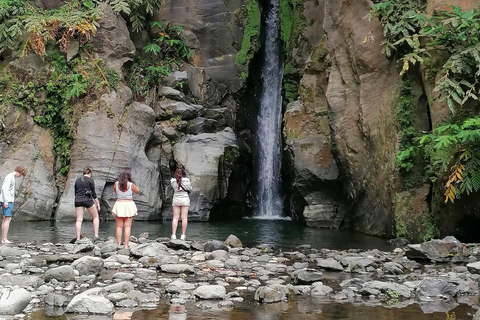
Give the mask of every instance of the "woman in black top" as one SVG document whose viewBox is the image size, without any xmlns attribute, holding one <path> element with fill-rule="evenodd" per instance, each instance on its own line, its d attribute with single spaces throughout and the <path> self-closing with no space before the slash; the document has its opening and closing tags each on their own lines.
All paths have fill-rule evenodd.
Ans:
<svg viewBox="0 0 480 320">
<path fill-rule="evenodd" d="M 85 207 L 93 219 L 94 236 L 98 239 L 99 225 L 99 217 L 98 212 L 100 211 L 100 207 L 95 190 L 95 186 L 94 181 L 92 178 L 92 171 L 88 168 L 83 168 L 83 176 L 79 178 L 75 181 L 75 202 L 76 224 L 76 234 L 77 240 L 80 240 L 81 230 L 83 218 Z"/>
</svg>

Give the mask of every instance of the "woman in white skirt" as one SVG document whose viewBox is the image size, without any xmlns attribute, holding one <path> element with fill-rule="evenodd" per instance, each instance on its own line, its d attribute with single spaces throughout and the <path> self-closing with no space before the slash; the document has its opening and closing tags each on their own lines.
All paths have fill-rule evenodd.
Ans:
<svg viewBox="0 0 480 320">
<path fill-rule="evenodd" d="M 186 232 L 188 221 L 188 212 L 190 204 L 189 193 L 191 192 L 192 188 L 190 180 L 186 175 L 186 171 L 183 165 L 179 164 L 174 174 L 174 176 L 171 180 L 171 185 L 174 191 L 172 203 L 173 210 L 172 229 L 172 233 L 171 238 L 172 240 L 176 239 L 176 234 L 178 223 L 180 216 L 182 221 L 182 231 L 181 240 L 186 240 Z"/>
<path fill-rule="evenodd" d="M 114 185 L 114 191 L 117 195 L 117 199 L 112 209 L 112 213 L 116 219 L 116 237 L 117 245 L 121 245 L 122 235 L 122 231 L 124 231 L 124 248 L 127 249 L 131 233 L 131 228 L 133 220 L 133 217 L 137 215 L 137 208 L 133 199 L 133 193 L 137 194 L 141 193 L 139 189 L 133 182 L 131 178 L 131 172 L 130 168 L 125 168 Z"/>
</svg>

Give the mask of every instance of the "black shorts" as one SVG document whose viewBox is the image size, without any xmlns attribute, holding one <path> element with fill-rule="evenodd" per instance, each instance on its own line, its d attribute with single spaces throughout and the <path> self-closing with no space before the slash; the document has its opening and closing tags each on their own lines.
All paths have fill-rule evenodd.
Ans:
<svg viewBox="0 0 480 320">
<path fill-rule="evenodd" d="M 75 207 L 82 207 L 89 208 L 93 206 L 94 205 L 94 201 L 92 200 L 76 200 L 75 203 Z"/>
</svg>

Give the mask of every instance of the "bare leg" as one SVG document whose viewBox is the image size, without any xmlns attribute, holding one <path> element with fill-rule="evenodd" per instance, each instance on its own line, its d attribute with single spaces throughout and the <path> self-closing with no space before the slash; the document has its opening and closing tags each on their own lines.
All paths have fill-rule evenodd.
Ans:
<svg viewBox="0 0 480 320">
<path fill-rule="evenodd" d="M 83 219 L 84 212 L 85 208 L 83 207 L 77 207 L 75 208 L 76 220 L 75 228 L 76 230 L 76 236 L 77 240 L 80 240 L 81 234 L 81 230 Z"/>
<path fill-rule="evenodd" d="M 116 217 L 116 237 L 117 245 L 121 245 L 122 233 L 124 225 L 124 218 L 120 217 Z"/>
<path fill-rule="evenodd" d="M 3 217 L 2 224 L 2 243 L 10 243 L 10 241 L 8 241 L 8 235 L 9 227 L 11 219 L 11 217 Z"/>
<path fill-rule="evenodd" d="M 181 207 L 181 211 L 182 229 L 182 235 L 185 235 L 186 233 L 188 222 L 188 213 L 189 207 L 183 206 Z"/>
<path fill-rule="evenodd" d="M 125 224 L 124 222 L 125 227 L 124 236 L 125 240 L 124 241 L 124 245 L 125 249 L 128 249 L 128 246 L 131 233 L 131 228 L 133 221 L 133 217 L 127 217 L 129 218 L 125 218 Z"/>
<path fill-rule="evenodd" d="M 93 220 L 93 224 L 94 234 L 95 237 L 98 237 L 99 229 L 99 218 L 97 210 L 95 205 L 93 205 L 93 206 L 87 209 L 87 210 L 89 213 Z"/>
<path fill-rule="evenodd" d="M 173 211 L 172 228 L 172 235 L 175 235 L 177 230 L 178 222 L 178 221 L 180 217 L 180 207 L 176 206 L 173 206 Z"/>
</svg>

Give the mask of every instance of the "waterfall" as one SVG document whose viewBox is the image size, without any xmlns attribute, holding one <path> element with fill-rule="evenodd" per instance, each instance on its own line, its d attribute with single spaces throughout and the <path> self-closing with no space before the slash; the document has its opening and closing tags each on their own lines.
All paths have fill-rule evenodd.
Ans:
<svg viewBox="0 0 480 320">
<path fill-rule="evenodd" d="M 281 94 L 283 70 L 279 32 L 280 28 L 279 9 L 279 0 L 270 0 L 266 9 L 264 50 L 262 75 L 261 84 L 262 90 L 260 98 L 260 108 L 257 118 L 257 159 L 258 181 L 258 195 L 259 209 L 256 216 L 268 218 L 280 217 L 282 212 L 282 200 L 280 195 L 281 181 L 281 132 L 282 110 L 282 98 Z"/>
</svg>

